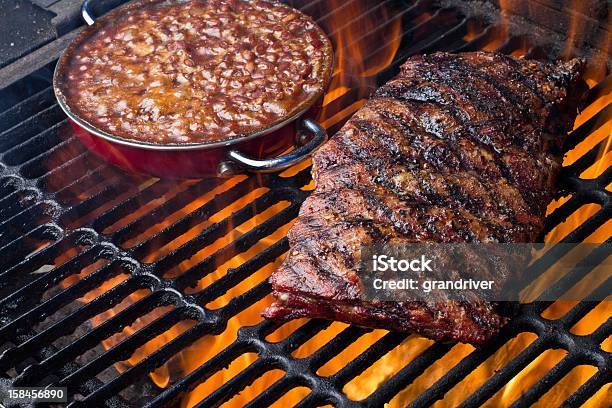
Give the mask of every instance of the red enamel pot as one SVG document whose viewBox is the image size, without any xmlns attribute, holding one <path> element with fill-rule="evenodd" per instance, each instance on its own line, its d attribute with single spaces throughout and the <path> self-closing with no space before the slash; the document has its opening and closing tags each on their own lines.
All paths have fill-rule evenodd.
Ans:
<svg viewBox="0 0 612 408">
<path fill-rule="evenodd" d="M 78 45 L 87 40 L 94 32 L 118 17 L 127 10 L 142 6 L 147 0 L 134 2 L 119 8 L 94 21 L 90 8 L 90 1 L 86 0 L 83 4 L 82 11 L 83 17 L 89 26 L 85 28 L 65 51 L 59 60 L 54 73 L 53 86 L 59 105 L 68 117 L 78 137 L 89 150 L 107 161 L 128 171 L 146 174 L 162 178 L 198 178 L 212 176 L 228 176 L 245 171 L 268 172 L 281 170 L 305 159 L 327 140 L 326 131 L 314 119 L 320 110 L 324 92 L 331 78 L 332 66 L 329 67 L 329 74 L 321 91 L 301 103 L 299 111 L 274 123 L 269 127 L 241 137 L 221 141 L 187 144 L 156 144 L 123 138 L 100 129 L 90 123 L 81 117 L 71 108 L 63 90 L 69 85 L 64 74 L 72 54 Z M 292 147 L 296 148 L 285 154 L 279 155 Z"/>
</svg>

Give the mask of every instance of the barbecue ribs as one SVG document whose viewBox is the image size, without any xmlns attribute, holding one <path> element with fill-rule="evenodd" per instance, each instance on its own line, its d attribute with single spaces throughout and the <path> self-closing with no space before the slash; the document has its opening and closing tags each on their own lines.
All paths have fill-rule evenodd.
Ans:
<svg viewBox="0 0 612 408">
<path fill-rule="evenodd" d="M 266 318 L 285 319 L 313 317 L 337 320 L 364 326 L 417 333 L 436 340 L 453 340 L 475 344 L 485 343 L 497 334 L 505 319 L 498 303 L 481 300 L 466 302 L 457 300 L 400 302 L 363 300 L 363 281 L 359 275 L 360 250 L 363 244 L 391 242 L 533 242 L 541 238 L 546 208 L 554 193 L 562 155 L 560 147 L 564 134 L 572 128 L 580 98 L 586 88 L 581 78 L 584 63 L 579 60 L 557 63 L 543 63 L 487 52 L 457 54 L 440 53 L 411 57 L 401 68 L 400 74 L 379 89 L 374 95 L 314 157 L 313 174 L 317 189 L 302 205 L 298 219 L 288 234 L 290 249 L 284 262 L 271 278 L 275 301 L 263 314 Z"/>
</svg>

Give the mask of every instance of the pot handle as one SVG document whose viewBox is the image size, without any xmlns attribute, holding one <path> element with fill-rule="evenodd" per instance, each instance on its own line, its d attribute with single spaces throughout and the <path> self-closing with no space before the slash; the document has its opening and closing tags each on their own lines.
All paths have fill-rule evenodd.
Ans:
<svg viewBox="0 0 612 408">
<path fill-rule="evenodd" d="M 314 120 L 308 118 L 303 120 L 303 124 L 306 129 L 313 134 L 311 140 L 302 146 L 284 155 L 268 159 L 259 160 L 248 157 L 236 150 L 230 150 L 228 153 L 228 161 L 224 161 L 219 165 L 218 172 L 218 176 L 230 176 L 237 173 L 236 165 L 240 168 L 255 172 L 271 172 L 281 170 L 302 161 L 309 156 L 327 140 L 327 133 L 323 127 Z"/>
<path fill-rule="evenodd" d="M 91 9 L 91 0 L 84 0 L 81 7 L 81 15 L 86 24 L 90 26 L 94 24 L 95 22 L 95 18 L 93 13 Z"/>
</svg>

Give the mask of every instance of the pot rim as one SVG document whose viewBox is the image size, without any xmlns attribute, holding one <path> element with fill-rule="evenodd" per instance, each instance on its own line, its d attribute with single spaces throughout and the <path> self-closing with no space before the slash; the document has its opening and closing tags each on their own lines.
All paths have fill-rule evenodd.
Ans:
<svg viewBox="0 0 612 408">
<path fill-rule="evenodd" d="M 84 41 L 102 27 L 108 20 L 112 20 L 115 15 L 137 8 L 147 3 L 152 3 L 157 0 L 141 0 L 124 5 L 97 19 L 95 23 L 81 31 L 64 51 L 56 64 L 53 77 L 53 88 L 58 104 L 68 118 L 85 130 L 94 135 L 116 144 L 149 150 L 162 151 L 183 151 L 205 149 L 211 149 L 219 147 L 226 147 L 263 136 L 275 131 L 295 121 L 305 114 L 325 93 L 333 77 L 334 57 L 333 48 L 330 41 L 329 52 L 330 60 L 327 68 L 328 74 L 324 79 L 321 89 L 302 102 L 303 107 L 287 117 L 278 120 L 267 127 L 251 133 L 234 137 L 230 139 L 196 143 L 174 144 L 159 144 L 121 137 L 102 130 L 81 117 L 71 109 L 62 90 L 60 78 L 72 52 Z"/>
</svg>

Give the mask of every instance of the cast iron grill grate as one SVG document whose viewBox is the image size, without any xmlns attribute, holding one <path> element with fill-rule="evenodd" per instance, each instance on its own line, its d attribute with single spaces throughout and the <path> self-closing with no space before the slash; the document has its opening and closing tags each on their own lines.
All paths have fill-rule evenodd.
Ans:
<svg viewBox="0 0 612 408">
<path fill-rule="evenodd" d="M 218 308 L 206 306 L 280 258 L 288 248 L 286 239 L 271 239 L 295 218 L 301 202 L 309 195 L 309 168 L 284 173 L 219 180 L 168 182 L 123 173 L 100 162 L 79 144 L 54 100 L 52 87 L 39 81 L 51 72 L 46 68 L 13 87 L 24 90 L 20 102 L 0 112 L 0 352 L 0 387 L 42 385 L 67 386 L 73 406 L 134 406 L 135 402 L 121 393 L 203 336 L 216 336 L 227 330 L 230 320 L 268 296 L 270 289 L 264 279 L 256 282 Z M 267 406 L 297 387 L 310 388 L 310 392 L 297 406 L 382 406 L 453 349 L 453 344 L 432 343 L 360 402 L 347 398 L 343 387 L 408 338 L 408 334 L 388 333 L 376 340 L 332 375 L 319 375 L 317 370 L 371 330 L 348 326 L 307 357 L 296 357 L 293 352 L 332 324 L 327 321 L 310 320 L 276 343 L 266 338 L 282 325 L 268 320 L 238 328 L 235 340 L 209 359 L 163 389 L 157 389 L 146 407 L 173 406 L 182 396 L 248 352 L 257 354 L 255 361 L 200 400 L 197 407 L 219 406 L 271 370 L 281 370 L 284 374 L 251 400 L 248 406 Z M 546 349 L 561 348 L 568 354 L 525 392 L 517 406 L 533 404 L 577 365 L 588 364 L 598 371 L 567 398 L 566 404 L 578 407 L 610 381 L 610 355 L 600 345 L 612 332 L 611 318 L 589 335 L 573 334 L 569 329 L 598 304 L 585 300 L 555 320 L 541 316 L 550 303 L 540 302 L 521 306 L 521 313 L 504 328 L 498 339 L 486 347 L 470 352 L 410 403 L 414 406 L 427 406 L 440 399 L 510 340 L 527 331 L 538 337 L 466 398 L 462 406 L 482 405 Z M 499 31 L 499 26 L 483 24 L 482 29 L 471 41 L 464 40 L 472 20 L 451 8 L 435 8 L 428 0 L 399 6 L 395 18 L 402 20 L 402 41 L 393 63 L 377 77 L 379 84 L 389 79 L 406 57 L 417 52 L 479 50 Z M 563 186 L 572 195 L 547 218 L 549 231 L 585 204 L 597 204 L 601 208 L 564 238 L 564 242 L 581 242 L 609 220 L 612 209 L 610 193 L 606 188 L 612 180 L 609 167 L 593 180 L 580 177 L 594 162 L 607 141 L 603 140 L 564 170 Z M 108 380 L 100 381 L 100 373 L 127 359 L 143 345 L 177 325 L 184 325 L 182 333 Z M 609 120 L 612 108 L 608 105 L 570 134 L 566 148 L 570 151 Z M 330 134 L 336 131 L 353 111 L 359 92 L 353 88 L 327 105 L 331 113 L 343 112 L 342 118 L 329 126 Z M 529 38 L 511 37 L 496 48 L 505 53 L 517 52 L 527 43 L 527 56 L 547 56 L 547 46 Z M 99 348 L 100 343 L 155 310 L 163 310 L 140 329 L 105 350 Z M 60 342 L 98 315 L 123 304 L 131 295 L 135 298 L 115 314 L 66 343 Z M 247 261 L 216 277 L 217 267 L 242 254 L 248 254 Z M 612 82 L 609 75 L 589 96 L 591 102 Z M 320 0 L 306 4 L 305 11 L 317 16 Z M 583 276 L 572 272 L 563 279 L 575 283 Z M 227 239 L 228 234 L 251 221 L 250 227 Z M 611 286 L 609 279 L 593 291 L 603 293 Z M 209 278 L 210 282 L 205 288 L 193 289 L 200 280 Z M 603 260 L 607 254 L 595 250 L 590 257 Z M 209 255 L 197 257 L 202 248 L 212 248 Z M 83 354 L 98 347 L 97 354 L 83 358 Z M 36 87 L 20 86 L 35 81 Z M 112 280 L 113 285 L 97 290 Z"/>
</svg>

